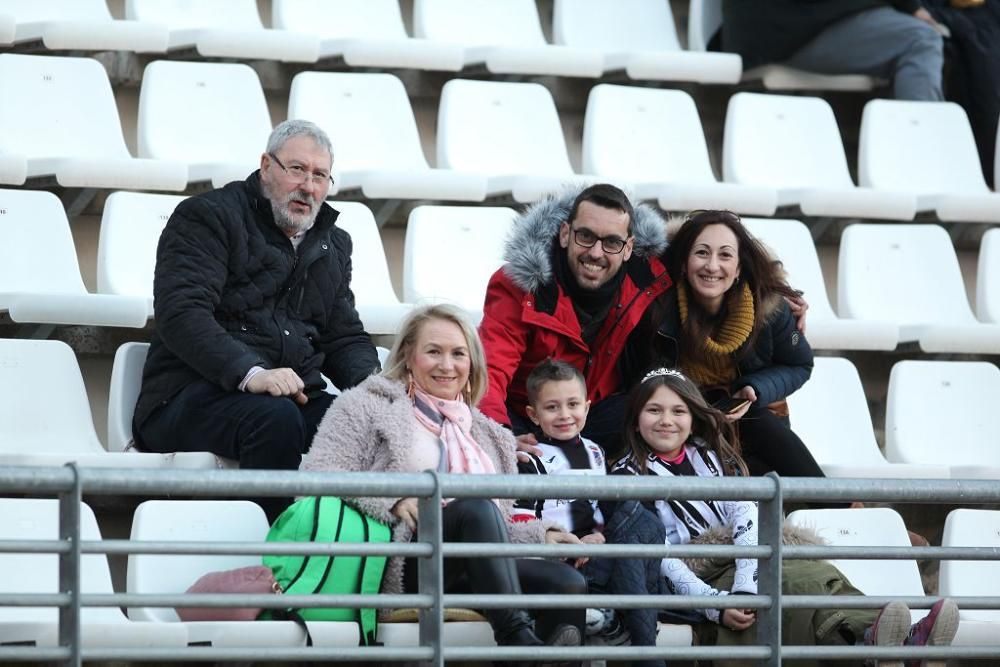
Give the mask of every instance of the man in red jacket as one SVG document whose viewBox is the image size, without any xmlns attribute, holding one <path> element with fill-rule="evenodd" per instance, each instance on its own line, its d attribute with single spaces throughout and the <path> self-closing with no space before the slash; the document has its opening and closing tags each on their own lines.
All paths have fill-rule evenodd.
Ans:
<svg viewBox="0 0 1000 667">
<path fill-rule="evenodd" d="M 550 197 L 531 207 L 518 219 L 504 253 L 507 263 L 492 276 L 487 289 L 480 333 L 486 352 L 490 388 L 479 407 L 490 418 L 512 427 L 515 434 L 530 433 L 532 426 L 526 415 L 526 377 L 536 365 L 551 356 L 576 366 L 585 376 L 591 408 L 583 435 L 603 445 L 610 455 L 616 452 L 620 442 L 624 401 L 631 371 L 626 369 L 630 348 L 629 340 L 650 304 L 673 284 L 658 258 L 666 247 L 665 222 L 655 210 L 644 204 L 634 207 L 622 190 L 607 184 L 600 184 Z"/>
</svg>

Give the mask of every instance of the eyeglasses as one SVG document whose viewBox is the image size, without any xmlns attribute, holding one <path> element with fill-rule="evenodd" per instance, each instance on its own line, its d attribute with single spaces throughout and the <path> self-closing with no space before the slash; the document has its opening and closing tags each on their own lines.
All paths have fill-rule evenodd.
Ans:
<svg viewBox="0 0 1000 667">
<path fill-rule="evenodd" d="M 573 234 L 573 238 L 576 244 L 585 248 L 592 248 L 600 241 L 602 249 L 605 253 L 612 254 L 620 254 L 624 249 L 629 239 L 622 239 L 616 236 L 599 237 L 590 230 L 585 228 L 577 229 L 571 229 Z"/>
<path fill-rule="evenodd" d="M 304 183 L 307 179 L 317 186 L 328 186 L 334 184 L 334 179 L 329 173 L 322 171 L 309 171 L 298 165 L 294 165 L 286 167 L 273 153 L 267 153 L 274 161 L 285 173 L 290 178 L 293 183 L 299 184 Z"/>
</svg>

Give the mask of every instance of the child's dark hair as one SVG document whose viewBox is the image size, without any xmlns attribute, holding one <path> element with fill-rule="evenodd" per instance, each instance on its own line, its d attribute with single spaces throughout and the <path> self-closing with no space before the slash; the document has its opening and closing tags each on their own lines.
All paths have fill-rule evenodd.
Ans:
<svg viewBox="0 0 1000 667">
<path fill-rule="evenodd" d="M 734 428 L 720 411 L 707 404 L 696 384 L 676 369 L 659 368 L 650 371 L 630 393 L 625 412 L 625 426 L 623 437 L 626 449 L 625 456 L 630 456 L 641 473 L 645 473 L 648 457 L 652 450 L 639 433 L 637 426 L 640 413 L 657 389 L 664 386 L 675 392 L 686 403 L 692 418 L 691 437 L 703 441 L 705 446 L 716 454 L 721 462 L 726 475 L 748 475 L 746 465 L 740 455 L 740 448 Z"/>
<path fill-rule="evenodd" d="M 527 403 L 533 406 L 543 385 L 550 382 L 577 380 L 586 390 L 586 382 L 582 373 L 574 366 L 562 360 L 548 358 L 533 369 L 527 378 L 526 383 Z"/>
</svg>

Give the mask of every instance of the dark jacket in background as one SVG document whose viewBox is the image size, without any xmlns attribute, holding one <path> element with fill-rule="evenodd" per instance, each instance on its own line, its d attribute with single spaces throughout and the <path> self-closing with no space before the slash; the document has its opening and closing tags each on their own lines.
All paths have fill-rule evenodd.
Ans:
<svg viewBox="0 0 1000 667">
<path fill-rule="evenodd" d="M 135 424 L 141 424 L 159 405 L 164 404 L 194 380 L 204 378 L 234 392 L 251 367 L 292 368 L 303 379 L 307 395 L 313 396 L 324 390 L 323 373 L 342 389 L 357 385 L 379 366 L 376 351 L 358 316 L 350 287 L 352 242 L 347 232 L 334 226 L 338 213 L 324 202 L 314 225 L 296 251 L 287 236 L 275 225 L 271 205 L 261 192 L 259 171 L 247 179 L 181 202 L 172 214 L 159 240 L 154 282 L 155 329 L 143 373 L 142 386 L 135 413 Z"/>
<path fill-rule="evenodd" d="M 742 55 L 744 69 L 786 60 L 829 25 L 848 16 L 870 9 L 890 5 L 903 12 L 911 14 L 921 6 L 919 0 L 723 0 L 722 50 Z"/>
<path fill-rule="evenodd" d="M 1000 115 L 1000 3 L 993 0 L 980 6 L 959 9 L 950 6 L 949 0 L 924 0 L 924 4 L 936 19 L 950 27 L 952 37 L 945 42 L 945 62 L 944 85 L 945 98 L 961 105 L 969 116 L 986 179 L 991 186 L 995 184 L 994 164 L 998 119 Z"/>
</svg>

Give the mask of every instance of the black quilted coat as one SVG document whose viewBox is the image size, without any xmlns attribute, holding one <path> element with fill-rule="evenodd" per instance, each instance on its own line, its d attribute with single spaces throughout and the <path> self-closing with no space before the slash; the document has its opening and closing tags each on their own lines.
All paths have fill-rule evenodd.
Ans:
<svg viewBox="0 0 1000 667">
<path fill-rule="evenodd" d="M 288 238 L 275 225 L 269 201 L 262 195 L 258 171 L 242 182 L 233 182 L 221 189 L 183 201 L 172 214 L 159 241 L 154 284 L 155 330 L 143 372 L 142 387 L 135 413 L 135 424 L 141 424 L 158 406 L 165 404 L 190 382 L 203 378 L 234 392 L 250 368 L 257 365 L 267 368 L 290 367 L 304 380 L 307 395 L 315 396 L 324 389 L 321 371 L 342 389 L 357 385 L 379 366 L 376 352 L 358 316 L 350 288 L 352 243 L 349 234 L 334 225 L 338 213 L 324 202 L 313 226 L 296 252 Z"/>
</svg>

